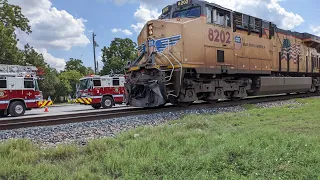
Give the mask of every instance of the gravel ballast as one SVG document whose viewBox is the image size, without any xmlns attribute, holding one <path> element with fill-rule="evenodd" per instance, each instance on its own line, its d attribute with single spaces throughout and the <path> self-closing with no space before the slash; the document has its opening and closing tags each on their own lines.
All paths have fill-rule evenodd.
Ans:
<svg viewBox="0 0 320 180">
<path fill-rule="evenodd" d="M 154 126 L 165 123 L 167 121 L 179 119 L 181 116 L 191 114 L 214 114 L 230 112 L 238 112 L 246 110 L 241 106 L 232 106 L 234 107 L 214 108 L 185 110 L 174 112 L 167 112 L 144 115 L 138 115 L 127 117 L 104 120 L 85 122 L 68 124 L 49 126 L 26 128 L 11 130 L 0 131 L 0 141 L 3 141 L 14 138 L 24 138 L 29 139 L 43 147 L 54 146 L 60 144 L 75 142 L 81 145 L 85 145 L 88 139 L 106 137 L 115 137 L 120 132 L 135 128 L 139 126 L 144 126 L 148 125 Z M 293 100 L 286 100 L 284 101 L 280 101 L 261 103 L 255 105 L 261 108 L 267 108 L 287 105 L 292 104 L 300 104 Z"/>
</svg>

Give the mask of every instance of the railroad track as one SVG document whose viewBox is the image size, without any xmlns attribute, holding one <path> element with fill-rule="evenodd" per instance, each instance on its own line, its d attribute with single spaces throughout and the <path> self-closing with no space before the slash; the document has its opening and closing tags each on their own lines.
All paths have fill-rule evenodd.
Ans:
<svg viewBox="0 0 320 180">
<path fill-rule="evenodd" d="M 31 127 L 41 126 L 58 125 L 62 124 L 82 122 L 99 120 L 103 120 L 115 118 L 124 117 L 143 114 L 150 114 L 164 112 L 171 112 L 188 109 L 210 108 L 215 107 L 222 107 L 235 106 L 245 104 L 254 104 L 264 102 L 269 102 L 281 100 L 287 100 L 295 98 L 301 98 L 317 96 L 320 95 L 315 93 L 309 94 L 302 94 L 280 95 L 273 96 L 251 97 L 239 101 L 223 100 L 218 102 L 214 104 L 200 103 L 195 103 L 186 108 L 180 107 L 175 107 L 171 105 L 166 106 L 161 108 L 151 108 L 145 109 L 141 108 L 123 109 L 117 109 L 109 111 L 97 111 L 85 112 L 74 114 L 66 114 L 54 116 L 27 117 L 23 117 L 19 119 L 12 119 L 0 120 L 0 130 L 5 130 L 22 128 Z"/>
</svg>

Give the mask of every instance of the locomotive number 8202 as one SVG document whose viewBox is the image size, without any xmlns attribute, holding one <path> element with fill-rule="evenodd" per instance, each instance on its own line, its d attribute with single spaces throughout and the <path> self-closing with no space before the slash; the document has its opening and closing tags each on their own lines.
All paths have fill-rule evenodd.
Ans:
<svg viewBox="0 0 320 180">
<path fill-rule="evenodd" d="M 222 30 L 220 31 L 216 29 L 209 28 L 208 33 L 208 37 L 210 41 L 212 41 L 224 43 L 229 43 L 227 44 L 231 43 L 230 39 L 230 35 L 231 36 L 229 32 L 225 32 Z"/>
</svg>

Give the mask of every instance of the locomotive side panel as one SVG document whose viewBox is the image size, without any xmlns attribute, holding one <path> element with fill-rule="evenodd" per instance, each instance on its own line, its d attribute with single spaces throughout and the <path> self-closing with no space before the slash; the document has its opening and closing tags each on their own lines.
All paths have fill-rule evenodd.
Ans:
<svg viewBox="0 0 320 180">
<path fill-rule="evenodd" d="M 179 63 L 175 61 L 180 61 L 183 57 L 183 44 L 182 23 L 179 23 L 179 21 L 173 22 L 169 22 L 153 21 L 152 23 L 151 21 L 153 28 L 153 33 L 157 35 L 158 36 L 152 36 L 153 40 L 155 41 L 154 44 L 155 46 L 149 48 L 149 52 L 155 51 L 160 52 L 156 54 L 156 64 L 168 66 L 172 66 L 172 64 L 176 65 L 180 64 Z"/>
<path fill-rule="evenodd" d="M 181 61 L 182 61 L 184 67 L 191 68 L 195 68 L 202 72 L 204 72 L 206 67 L 205 66 L 206 63 L 205 59 L 204 50 L 204 45 L 203 47 L 204 41 L 203 34 L 201 30 L 204 29 L 204 23 L 205 19 L 206 18 L 202 17 L 197 19 L 187 21 L 182 25 L 183 29 L 182 37 L 183 41 L 183 47 L 184 51 L 180 51 L 183 52 L 183 53 L 181 57 Z"/>
<path fill-rule="evenodd" d="M 138 38 L 138 43 L 141 47 L 147 53 L 139 62 L 140 65 L 146 64 L 146 60 L 150 58 L 151 52 L 157 52 L 153 58 L 155 62 L 148 62 L 151 63 L 155 63 L 162 66 L 171 66 L 173 62 L 173 64 L 178 64 L 171 55 L 177 58 L 175 59 L 181 60 L 183 57 L 183 53 L 182 30 L 182 24 L 184 20 L 180 21 L 174 20 L 168 21 L 150 20 L 144 27 Z M 149 34 L 151 30 L 153 34 Z M 140 50 L 140 53 L 144 51 Z"/>
<path fill-rule="evenodd" d="M 289 34 L 289 35 L 281 33 L 277 33 L 275 40 L 277 44 L 277 49 L 278 57 L 274 63 L 274 71 L 287 72 L 298 72 L 306 72 L 306 65 L 305 50 L 305 46 L 300 38 Z M 280 58 L 280 63 L 279 61 Z"/>
<path fill-rule="evenodd" d="M 233 70 L 237 69 L 237 64 L 234 57 L 233 40 L 232 29 L 228 27 L 223 27 L 218 25 L 207 23 L 206 22 L 206 26 L 204 29 L 204 38 L 205 56 L 205 62 L 207 70 L 207 73 L 217 73 L 221 72 L 221 66 L 223 65 L 228 66 Z"/>
<path fill-rule="evenodd" d="M 248 70 L 248 73 L 259 74 L 270 74 L 271 67 L 272 53 L 272 40 L 267 39 L 265 35 L 260 38 L 258 34 L 254 33 L 248 35 L 248 31 L 237 30 L 234 34 L 235 43 L 234 41 L 235 55 L 237 55 L 239 72 L 244 69 Z"/>
</svg>

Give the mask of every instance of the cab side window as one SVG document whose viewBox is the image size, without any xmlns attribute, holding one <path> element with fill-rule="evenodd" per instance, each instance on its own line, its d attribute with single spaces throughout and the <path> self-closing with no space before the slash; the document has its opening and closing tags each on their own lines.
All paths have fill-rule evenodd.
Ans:
<svg viewBox="0 0 320 180">
<path fill-rule="evenodd" d="M 95 86 L 96 86 L 100 87 L 101 85 L 101 80 L 93 80 L 94 87 Z"/>
<path fill-rule="evenodd" d="M 7 88 L 7 80 L 5 79 L 0 79 L 0 88 Z"/>
<path fill-rule="evenodd" d="M 34 83 L 33 79 L 26 79 L 28 78 L 24 79 L 24 88 L 34 88 L 35 86 L 34 87 Z"/>
<path fill-rule="evenodd" d="M 113 78 L 113 86 L 119 86 L 120 84 L 119 78 Z"/>
<path fill-rule="evenodd" d="M 211 6 L 207 6 L 206 8 L 207 14 L 207 23 L 215 24 L 226 27 L 231 27 L 231 21 L 230 14 L 232 14 L 228 11 L 217 8 Z"/>
</svg>

